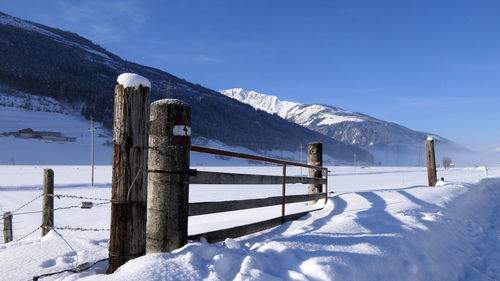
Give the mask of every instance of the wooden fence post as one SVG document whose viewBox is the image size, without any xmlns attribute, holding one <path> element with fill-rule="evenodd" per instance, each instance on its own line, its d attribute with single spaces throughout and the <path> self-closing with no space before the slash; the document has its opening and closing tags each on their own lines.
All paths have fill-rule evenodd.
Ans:
<svg viewBox="0 0 500 281">
<path fill-rule="evenodd" d="M 112 196 L 111 217 L 109 251 L 109 265 L 107 273 L 113 273 L 116 269 L 129 260 L 144 255 L 145 251 L 145 235 L 147 190 L 146 183 L 147 175 L 145 171 L 147 163 L 147 149 L 148 143 L 147 139 L 149 108 L 149 99 L 150 87 L 142 85 L 127 87 L 118 84 L 115 88 L 115 97 L 113 137 Z"/>
<path fill-rule="evenodd" d="M 181 247 L 187 243 L 187 235 L 189 203 L 189 177 L 191 134 L 191 107 L 181 101 L 174 99 L 164 99 L 152 103 L 150 121 L 148 167 L 148 197 L 147 208 L 146 253 L 170 252 Z"/>
<path fill-rule="evenodd" d="M 53 228 L 54 224 L 54 196 L 53 198 L 54 192 L 54 173 L 52 169 L 44 169 L 43 192 L 44 193 L 42 205 L 42 220 L 41 237 L 45 236 Z"/>
<path fill-rule="evenodd" d="M 281 214 L 282 218 L 284 218 L 286 213 L 286 209 L 285 211 L 286 205 L 286 171 L 287 165 L 285 164 L 283 164 L 282 169 L 282 174 L 283 178 L 282 185 L 282 191 Z"/>
<path fill-rule="evenodd" d="M 426 150 L 427 171 L 428 177 L 428 185 L 431 186 L 435 186 L 437 182 L 436 164 L 435 159 L 434 141 L 432 137 L 428 137 L 425 142 Z"/>
<path fill-rule="evenodd" d="M 323 155 L 323 147 L 322 143 L 308 143 L 308 165 L 323 166 L 323 161 L 322 157 Z M 308 194 L 322 193 L 322 184 L 309 184 L 308 187 Z M 308 173 L 309 177 L 322 178 L 323 172 L 322 170 L 313 169 L 309 169 Z M 312 200 L 307 204 L 313 205 L 318 201 L 316 200 Z"/>
<path fill-rule="evenodd" d="M 13 240 L 12 221 L 12 216 L 11 212 L 5 212 L 3 215 L 3 229 L 4 243 L 8 243 L 12 241 Z"/>
</svg>

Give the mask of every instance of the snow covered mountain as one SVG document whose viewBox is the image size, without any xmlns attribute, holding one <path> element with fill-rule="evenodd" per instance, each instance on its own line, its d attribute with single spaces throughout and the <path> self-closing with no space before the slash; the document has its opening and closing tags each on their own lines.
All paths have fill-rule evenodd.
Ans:
<svg viewBox="0 0 500 281">
<path fill-rule="evenodd" d="M 238 88 L 219 91 L 225 95 L 250 105 L 257 109 L 265 111 L 271 114 L 276 114 L 283 118 L 303 126 L 313 128 L 337 124 L 343 122 L 361 122 L 366 120 L 371 117 L 329 106 L 316 104 L 307 105 L 289 101 L 281 101 L 278 97 L 269 95 L 261 94 L 254 91 L 248 91 Z M 353 138 L 352 141 L 344 137 L 343 142 L 350 142 L 354 144 L 366 145 L 360 142 L 358 138 Z"/>
<path fill-rule="evenodd" d="M 192 83 L 161 70 L 137 64 L 124 60 L 87 39 L 74 33 L 28 21 L 0 13 L 0 82 L 0 92 L 7 95 L 18 92 L 40 97 L 53 99 L 71 109 L 73 114 L 82 115 L 88 120 L 91 116 L 106 129 L 110 130 L 112 126 L 113 104 L 113 91 L 118 75 L 127 72 L 136 73 L 149 79 L 151 83 L 151 101 L 167 97 L 181 99 L 192 106 L 192 126 L 194 139 L 203 140 L 207 143 L 218 143 L 233 147 L 239 147 L 274 157 L 286 157 L 292 160 L 299 160 L 300 146 L 312 142 L 324 142 L 324 152 L 338 163 L 347 163 L 355 153 L 360 160 L 370 164 L 374 157 L 366 150 L 331 139 L 321 134 L 262 111 L 256 111 L 251 107 L 198 84 Z"/>
<path fill-rule="evenodd" d="M 376 156 L 376 160 L 386 164 L 411 164 L 415 165 L 422 164 L 423 142 L 429 135 L 433 135 L 435 140 L 442 149 L 449 151 L 459 148 L 449 140 L 434 134 L 416 131 L 394 123 L 385 121 L 363 114 L 327 105 L 315 104 L 304 104 L 288 101 L 282 101 L 278 97 L 245 90 L 240 88 L 219 91 L 223 94 L 271 114 L 275 114 L 287 120 L 330 137 L 347 144 L 356 145 L 372 152 Z"/>
</svg>

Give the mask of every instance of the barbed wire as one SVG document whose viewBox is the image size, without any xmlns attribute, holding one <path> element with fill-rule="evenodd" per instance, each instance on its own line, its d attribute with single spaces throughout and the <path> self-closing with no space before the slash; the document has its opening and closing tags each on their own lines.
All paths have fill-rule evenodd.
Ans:
<svg viewBox="0 0 500 281">
<path fill-rule="evenodd" d="M 54 231 L 68 246 L 73 252 L 74 253 L 76 258 L 76 262 L 74 267 L 75 269 L 78 264 L 78 259 L 79 261 L 78 253 L 76 251 L 62 235 L 53 227 L 46 227 Z"/>
<path fill-rule="evenodd" d="M 85 200 L 104 201 L 108 201 L 105 203 L 109 203 L 112 201 L 109 199 L 92 197 L 78 196 L 74 195 L 54 194 L 48 194 L 42 193 L 31 200 L 20 206 L 10 213 L 13 215 L 31 214 L 36 213 L 41 213 L 42 211 L 20 212 L 18 214 L 18 211 L 29 205 L 41 197 L 46 195 L 52 197 L 60 199 L 61 198 L 65 198 L 80 199 Z M 74 206 L 66 207 L 62 207 L 53 209 L 54 211 L 57 210 L 73 208 L 80 208 L 80 206 Z M 94 206 L 99 205 L 101 205 L 101 203 L 96 203 L 98 204 L 94 204 Z"/>
<path fill-rule="evenodd" d="M 17 242 L 26 238 L 31 235 L 37 231 L 42 228 L 42 226 L 38 226 L 37 228 L 25 235 L 20 238 L 15 240 L 15 242 Z"/>
<path fill-rule="evenodd" d="M 54 226 L 53 229 L 60 230 L 80 231 L 92 231 L 96 232 L 101 231 L 110 231 L 110 229 L 100 228 L 84 228 L 80 227 L 60 226 Z"/>
<path fill-rule="evenodd" d="M 67 272 L 77 273 L 82 272 L 91 268 L 95 265 L 102 262 L 109 260 L 109 258 L 104 258 L 93 262 L 87 262 L 79 265 L 75 268 L 63 270 L 56 272 L 48 273 L 36 276 L 34 276 L 32 280 L 35 281 L 40 280 L 38 279 L 42 278 L 62 273 Z"/>
<path fill-rule="evenodd" d="M 47 196 L 54 197 L 58 199 L 62 198 L 66 198 L 79 199 L 86 200 L 103 201 L 107 201 L 111 202 L 111 200 L 110 199 L 91 197 L 80 196 L 74 195 L 56 194 L 47 194 Z"/>
<path fill-rule="evenodd" d="M 19 215 L 33 214 L 37 213 L 41 213 L 44 211 L 30 211 L 26 212 L 21 212 L 13 214 L 14 215 L 18 216 Z"/>
<path fill-rule="evenodd" d="M 45 194 L 41 194 L 39 195 L 26 203 L 17 208 L 13 211 L 11 213 L 12 215 L 16 214 L 16 212 L 32 203 L 38 199 L 39 198 L 43 196 Z"/>
<path fill-rule="evenodd" d="M 81 206 L 82 205 L 72 205 L 70 206 L 60 207 L 52 209 L 47 209 L 47 211 L 54 211 L 70 209 L 77 208 L 82 208 Z M 40 211 L 32 211 L 15 213 L 15 215 L 19 215 L 34 214 L 41 213 L 45 212 L 42 210 L 38 210 Z M 92 207 L 108 204 L 112 203 L 110 202 L 104 202 L 102 203 L 97 203 L 92 205 Z M 87 209 L 85 208 L 83 208 L 83 209 Z"/>
</svg>

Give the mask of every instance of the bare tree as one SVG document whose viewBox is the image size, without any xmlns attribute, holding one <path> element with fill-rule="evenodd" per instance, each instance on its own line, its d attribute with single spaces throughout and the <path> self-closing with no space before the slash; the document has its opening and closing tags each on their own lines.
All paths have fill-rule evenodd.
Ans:
<svg viewBox="0 0 500 281">
<path fill-rule="evenodd" d="M 445 169 L 447 169 L 451 167 L 452 163 L 452 159 L 449 157 L 446 156 L 442 158 L 442 162 Z"/>
</svg>

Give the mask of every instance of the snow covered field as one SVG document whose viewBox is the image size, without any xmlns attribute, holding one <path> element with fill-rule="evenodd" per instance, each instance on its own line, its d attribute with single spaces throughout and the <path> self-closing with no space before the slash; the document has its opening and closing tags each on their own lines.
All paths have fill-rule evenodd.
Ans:
<svg viewBox="0 0 500 281">
<path fill-rule="evenodd" d="M 111 276 L 102 275 L 107 266 L 105 261 L 82 273 L 67 272 L 47 277 L 42 280 L 124 280 L 500 280 L 500 177 L 500 168 L 492 167 L 486 180 L 484 170 L 458 168 L 438 171 L 438 176 L 446 179 L 437 187 L 426 187 L 426 171 L 420 167 L 401 168 L 395 167 L 336 167 L 330 167 L 329 191 L 334 191 L 324 209 L 312 213 L 298 220 L 264 232 L 216 244 L 194 241 L 173 253 L 149 255 L 130 261 Z M 89 210 L 76 208 L 55 211 L 55 226 L 98 229 L 102 231 L 81 231 L 59 230 L 40 239 L 39 230 L 21 241 L 0 245 L 0 280 L 29 280 L 38 275 L 74 268 L 78 264 L 96 261 L 107 257 L 109 232 L 101 229 L 109 228 L 110 204 L 101 204 Z M 0 212 L 12 211 L 40 194 L 43 166 L 0 166 Z M 110 199 L 111 166 L 96 166 L 96 187 L 90 187 L 90 168 L 86 166 L 50 166 L 55 172 L 55 193 Z M 279 216 L 279 206 L 189 218 L 189 233 L 193 234 L 262 220 Z M 280 194 L 280 186 L 223 186 L 191 185 L 190 202 L 211 201 L 275 196 Z M 14 240 L 18 239 L 40 226 L 40 213 L 22 214 L 40 211 L 41 198 L 14 214 Z M 280 174 L 280 167 L 194 167 L 199 169 L 241 173 Z M 105 201 L 62 198 L 55 200 L 55 208 L 79 205 L 81 201 L 105 202 Z M 306 185 L 287 185 L 288 194 L 306 194 Z M 287 205 L 287 213 L 299 212 L 309 208 L 302 203 Z M 300 168 L 288 168 L 287 175 L 301 174 Z"/>
<path fill-rule="evenodd" d="M 6 149 L 0 150 L 0 165 L 11 164 L 36 164 L 40 163 L 49 164 L 79 165 L 90 163 L 90 149 L 91 137 L 89 131 L 90 123 L 81 116 L 67 113 L 36 111 L 15 107 L 2 106 L 1 102 L 12 101 L 12 97 L 3 95 L 0 91 L 0 118 L 1 122 L 0 131 L 0 145 Z M 96 123 L 97 129 L 95 136 L 95 163 L 111 165 L 111 145 L 109 133 L 102 129 L 100 124 Z M 10 135 L 5 136 L 1 134 L 14 133 L 24 129 L 31 129 L 38 132 L 60 133 L 64 137 L 72 138 L 73 141 L 60 141 L 49 138 L 17 137 Z M 65 110 L 61 104 L 42 106 L 42 110 Z M 28 95 L 31 101 L 36 96 Z"/>
</svg>

